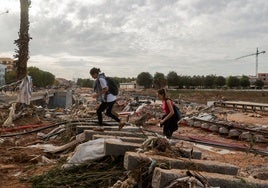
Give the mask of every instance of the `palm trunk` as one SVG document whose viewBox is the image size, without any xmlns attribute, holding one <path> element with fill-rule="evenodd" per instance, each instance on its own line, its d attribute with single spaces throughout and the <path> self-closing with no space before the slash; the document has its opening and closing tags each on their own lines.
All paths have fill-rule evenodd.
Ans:
<svg viewBox="0 0 268 188">
<path fill-rule="evenodd" d="M 29 53 L 29 42 L 31 38 L 30 38 L 28 33 L 29 29 L 29 12 L 30 0 L 20 0 L 21 13 L 19 37 L 20 38 L 14 41 L 16 42 L 14 42 L 18 48 L 18 49 L 15 50 L 16 54 L 14 56 L 17 62 L 17 78 L 18 80 L 21 79 L 27 75 L 27 62 L 29 58 L 28 51 Z"/>
</svg>

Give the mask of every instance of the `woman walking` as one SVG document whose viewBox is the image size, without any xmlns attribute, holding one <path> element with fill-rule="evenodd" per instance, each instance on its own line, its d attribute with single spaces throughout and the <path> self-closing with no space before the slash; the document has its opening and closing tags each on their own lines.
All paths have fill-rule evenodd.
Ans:
<svg viewBox="0 0 268 188">
<path fill-rule="evenodd" d="M 174 111 L 174 105 L 173 101 L 169 98 L 167 97 L 165 89 L 160 89 L 159 91 L 158 89 L 157 95 L 160 100 L 162 100 L 162 108 L 164 113 L 165 113 L 160 121 L 160 126 L 163 127 L 163 135 L 165 135 L 169 140 L 172 136 L 173 132 L 177 130 L 178 128 L 178 123 L 179 119 Z"/>
</svg>

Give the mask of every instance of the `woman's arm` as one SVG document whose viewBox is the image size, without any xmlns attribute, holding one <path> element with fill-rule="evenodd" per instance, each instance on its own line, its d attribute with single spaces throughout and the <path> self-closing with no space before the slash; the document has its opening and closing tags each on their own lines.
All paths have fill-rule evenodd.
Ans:
<svg viewBox="0 0 268 188">
<path fill-rule="evenodd" d="M 106 80 L 103 78 L 99 78 L 99 82 L 102 89 L 101 90 L 99 93 L 96 93 L 92 96 L 95 98 L 97 98 L 102 95 L 108 92 L 108 88 Z"/>
</svg>

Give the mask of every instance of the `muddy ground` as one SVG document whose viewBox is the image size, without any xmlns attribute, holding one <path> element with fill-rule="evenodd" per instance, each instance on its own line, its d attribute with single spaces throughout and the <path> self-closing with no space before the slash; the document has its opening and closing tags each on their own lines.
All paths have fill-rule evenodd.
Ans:
<svg viewBox="0 0 268 188">
<path fill-rule="evenodd" d="M 43 140 L 37 134 L 41 132 L 46 133 L 52 129 L 47 129 L 29 134 L 6 137 L 1 137 L 0 150 L 0 188 L 27 188 L 33 186 L 27 181 L 31 177 L 44 173 L 62 163 L 62 159 L 65 155 L 49 155 L 41 150 L 32 148 L 27 148 L 27 146 L 39 143 L 52 143 L 56 145 L 61 145 L 68 142 L 67 140 L 61 137 L 53 140 Z M 238 151 L 232 151 L 221 154 L 219 148 L 212 148 L 209 151 L 204 149 L 203 159 L 230 163 L 236 165 L 242 169 L 241 175 L 252 174 L 252 171 L 256 171 L 261 168 L 268 165 L 268 157 L 266 156 L 254 153 Z M 261 102 L 266 103 L 268 100 L 268 93 L 266 92 L 249 93 L 233 92 L 229 93 L 217 92 L 197 92 L 197 91 L 177 93 L 173 91 L 169 94 L 174 98 L 195 103 L 206 104 L 207 101 L 221 99 L 240 100 L 255 102 Z M 179 130 L 173 135 L 178 138 L 183 137 L 199 136 L 197 137 L 229 143 L 241 145 L 249 147 L 250 143 L 236 139 L 232 139 L 212 132 L 208 132 L 204 130 L 184 125 L 180 125 Z M 257 113 L 253 112 L 242 112 L 241 109 L 228 114 L 227 119 L 229 121 L 234 121 L 240 123 L 259 125 L 268 125 L 268 113 L 263 112 L 256 116 Z M 56 122 L 40 117 L 38 118 L 34 116 L 26 116 L 15 121 L 15 127 L 26 125 L 32 125 L 32 127 L 41 127 L 50 125 Z M 124 97 L 135 94 L 136 95 L 145 95 L 155 96 L 155 91 L 152 90 L 125 92 Z M 162 131 L 161 128 L 156 125 L 144 125 L 144 128 L 157 132 L 161 135 Z M 267 144 L 259 143 L 254 143 L 256 147 L 266 150 L 268 150 Z M 0 135 L 10 134 L 16 132 L 1 132 Z M 49 158 L 49 162 L 45 161 Z"/>
</svg>

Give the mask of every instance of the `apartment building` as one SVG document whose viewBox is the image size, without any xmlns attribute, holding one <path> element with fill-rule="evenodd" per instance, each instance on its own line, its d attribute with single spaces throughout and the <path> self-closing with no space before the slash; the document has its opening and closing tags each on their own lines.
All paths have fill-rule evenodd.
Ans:
<svg viewBox="0 0 268 188">
<path fill-rule="evenodd" d="M 264 84 L 264 85 L 268 85 L 268 73 L 258 73 L 258 79 L 262 81 Z"/>
<path fill-rule="evenodd" d="M 14 59 L 3 57 L 2 59 L 0 56 L 0 64 L 7 66 L 6 67 L 6 71 L 8 72 L 14 70 L 15 66 L 15 62 Z"/>
</svg>

